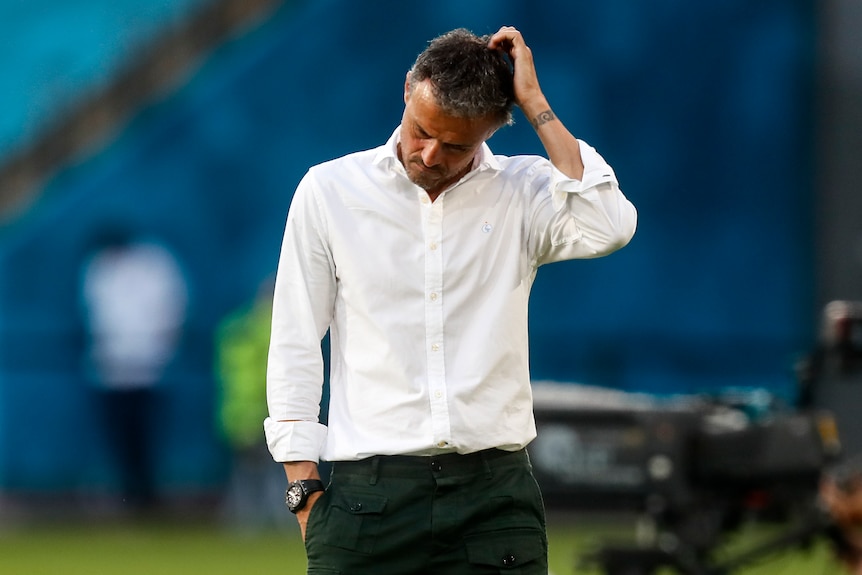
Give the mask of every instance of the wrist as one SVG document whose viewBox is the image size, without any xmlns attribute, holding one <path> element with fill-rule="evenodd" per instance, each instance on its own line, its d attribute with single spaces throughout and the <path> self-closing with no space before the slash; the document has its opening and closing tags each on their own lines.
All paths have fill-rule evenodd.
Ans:
<svg viewBox="0 0 862 575">
<path fill-rule="evenodd" d="M 550 110 L 550 106 L 546 98 L 540 93 L 538 95 L 526 100 L 522 101 L 519 105 L 525 117 L 533 124 L 535 124 L 535 119 L 542 114 Z"/>
<path fill-rule="evenodd" d="M 298 461 L 296 462 L 287 462 L 283 463 L 286 476 L 289 483 L 297 480 L 312 479 L 320 479 L 320 476 L 317 463 L 310 461 Z"/>
<path fill-rule="evenodd" d="M 305 480 L 297 480 L 290 483 L 285 494 L 285 501 L 288 508 L 291 512 L 296 513 L 302 510 L 308 505 L 309 501 L 313 502 L 325 489 L 323 482 L 318 479 L 307 479 Z"/>
</svg>

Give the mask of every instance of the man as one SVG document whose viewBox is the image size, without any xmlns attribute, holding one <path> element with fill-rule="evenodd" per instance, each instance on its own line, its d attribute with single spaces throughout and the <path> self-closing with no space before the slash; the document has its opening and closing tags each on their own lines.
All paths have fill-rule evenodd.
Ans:
<svg viewBox="0 0 862 575">
<path fill-rule="evenodd" d="M 507 26 L 485 39 L 460 29 L 434 39 L 406 75 L 403 121 L 385 145 L 313 167 L 298 186 L 288 216 L 276 281 L 268 375 L 267 441 L 275 461 L 283 462 L 288 480 L 288 506 L 296 513 L 307 548 L 309 572 L 388 575 L 494 573 L 510 568 L 524 574 L 547 573 L 547 546 L 542 502 L 524 448 L 535 436 L 528 364 L 527 314 L 529 290 L 539 265 L 566 259 L 600 257 L 625 245 L 635 232 L 636 210 L 620 192 L 613 171 L 593 149 L 573 137 L 554 114 L 539 86 L 530 50 L 517 29 Z M 532 123 L 550 158 L 493 156 L 485 141 L 510 120 L 515 103 Z M 331 340 L 329 427 L 317 423 L 323 374 L 320 340 L 329 329 Z M 328 488 L 317 482 L 319 459 L 335 462 Z"/>
</svg>

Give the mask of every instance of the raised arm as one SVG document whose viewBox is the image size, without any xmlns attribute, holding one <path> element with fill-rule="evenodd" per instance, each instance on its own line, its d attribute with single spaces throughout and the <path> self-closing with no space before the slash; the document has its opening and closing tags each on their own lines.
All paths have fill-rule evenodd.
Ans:
<svg viewBox="0 0 862 575">
<path fill-rule="evenodd" d="M 581 180 L 583 176 L 584 166 L 580 153 L 578 141 L 555 115 L 543 93 L 539 84 L 531 50 L 526 44 L 521 33 L 513 27 L 506 26 L 502 28 L 490 38 L 488 46 L 492 49 L 502 50 L 508 55 L 513 64 L 514 72 L 514 87 L 516 103 L 533 126 L 543 145 L 550 160 L 558 170 L 570 178 Z"/>
</svg>

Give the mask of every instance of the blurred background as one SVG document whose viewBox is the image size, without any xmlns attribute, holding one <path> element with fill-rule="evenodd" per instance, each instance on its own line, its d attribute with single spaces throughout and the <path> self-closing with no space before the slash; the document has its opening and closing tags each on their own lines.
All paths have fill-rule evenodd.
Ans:
<svg viewBox="0 0 862 575">
<path fill-rule="evenodd" d="M 488 34 L 507 24 L 519 27 L 533 51 L 542 85 L 558 116 L 613 164 L 624 191 L 639 209 L 639 230 L 629 247 L 608 258 L 547 266 L 539 273 L 531 303 L 533 379 L 654 396 L 756 394 L 773 405 L 796 406 L 801 400 L 799 365 L 820 346 L 822 311 L 829 301 L 862 299 L 862 195 L 859 191 L 862 143 L 862 4 L 855 0 L 554 1 L 494 0 L 416 2 L 323 0 L 1 0 L 0 5 L 0 488 L 0 513 L 71 504 L 97 509 L 115 496 L 128 503 L 222 501 L 248 461 L 259 461 L 268 298 L 292 190 L 310 165 L 384 142 L 401 118 L 404 74 L 430 38 L 457 26 Z M 497 154 L 543 153 L 528 121 L 520 118 L 489 141 Z M 573 305 L 560 308 L 562 293 Z"/>
</svg>

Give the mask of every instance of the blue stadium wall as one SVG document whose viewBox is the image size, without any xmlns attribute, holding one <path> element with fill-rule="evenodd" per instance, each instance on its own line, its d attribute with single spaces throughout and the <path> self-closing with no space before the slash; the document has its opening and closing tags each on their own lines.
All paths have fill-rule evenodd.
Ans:
<svg viewBox="0 0 862 575">
<path fill-rule="evenodd" d="M 77 293 L 80 268 L 94 231 L 118 221 L 167 243 L 181 259 L 191 285 L 191 313 L 179 356 L 163 381 L 165 408 L 159 428 L 159 475 L 164 490 L 180 493 L 219 487 L 230 460 L 215 427 L 214 329 L 227 314 L 248 302 L 276 266 L 283 223 L 294 187 L 309 165 L 384 142 L 400 119 L 404 74 L 430 37 L 457 26 L 488 34 L 504 24 L 518 25 L 533 50 L 543 86 L 558 116 L 579 136 L 598 148 L 614 166 L 623 189 L 639 209 L 640 227 L 629 247 L 605 259 L 554 264 L 539 271 L 531 306 L 533 379 L 577 382 L 654 393 L 716 392 L 730 388 L 762 388 L 790 401 L 795 395 L 792 362 L 813 344 L 813 191 L 812 108 L 815 38 L 812 2 L 725 0 L 697 2 L 584 1 L 362 2 L 318 0 L 288 3 L 263 25 L 218 48 L 180 90 L 141 111 L 108 148 L 55 176 L 28 212 L 0 232 L 0 488 L 10 491 L 86 490 L 111 483 L 104 442 L 82 375 L 83 331 Z M 529 123 L 520 118 L 489 141 L 497 153 L 543 153 Z"/>
</svg>

